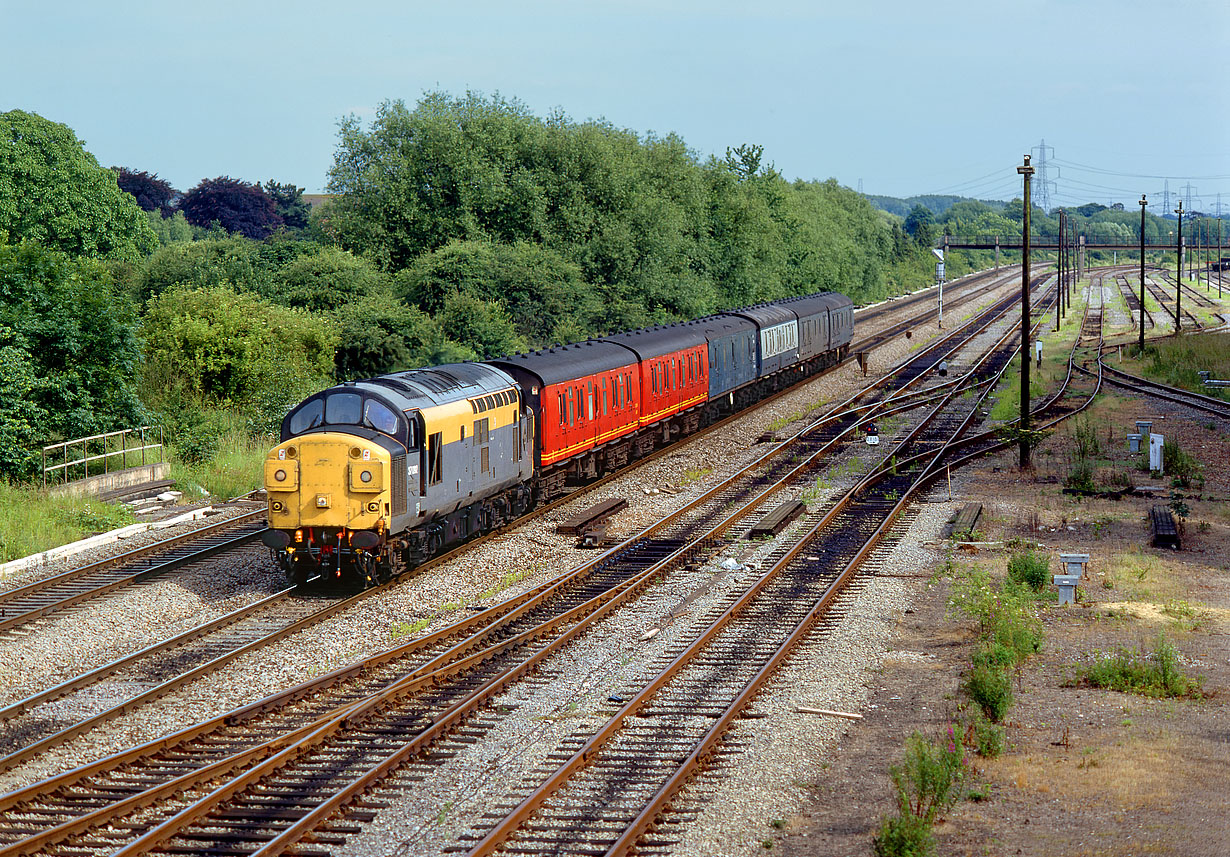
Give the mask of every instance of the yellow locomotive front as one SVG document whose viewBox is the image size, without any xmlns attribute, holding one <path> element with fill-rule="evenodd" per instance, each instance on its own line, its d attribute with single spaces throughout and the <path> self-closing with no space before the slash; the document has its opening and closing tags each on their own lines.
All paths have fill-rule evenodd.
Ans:
<svg viewBox="0 0 1230 857">
<path fill-rule="evenodd" d="M 334 430 L 296 436 L 271 449 L 265 461 L 264 482 L 268 497 L 269 530 L 263 539 L 273 550 L 284 570 L 298 583 L 321 577 L 340 578 L 353 570 L 370 583 L 380 576 L 381 550 L 390 515 L 391 455 L 382 445 L 372 440 Z"/>
</svg>

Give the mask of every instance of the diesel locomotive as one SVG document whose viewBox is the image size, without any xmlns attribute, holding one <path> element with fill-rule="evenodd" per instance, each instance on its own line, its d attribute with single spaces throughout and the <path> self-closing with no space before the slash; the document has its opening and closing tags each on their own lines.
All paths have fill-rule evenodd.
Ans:
<svg viewBox="0 0 1230 857">
<path fill-rule="evenodd" d="M 840 293 L 818 293 L 734 310 L 693 321 L 624 332 L 607 337 L 480 362 L 450 364 L 340 384 L 310 396 L 283 419 L 280 442 L 266 455 L 264 477 L 268 498 L 268 530 L 261 536 L 289 577 L 299 583 L 322 577 L 376 585 L 452 545 L 505 524 L 565 490 L 566 485 L 598 477 L 846 358 L 853 333 L 853 305 Z"/>
</svg>

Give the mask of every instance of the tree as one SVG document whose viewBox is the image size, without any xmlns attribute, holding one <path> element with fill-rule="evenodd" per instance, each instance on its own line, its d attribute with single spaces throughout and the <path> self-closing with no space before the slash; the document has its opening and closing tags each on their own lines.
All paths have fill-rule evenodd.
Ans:
<svg viewBox="0 0 1230 857">
<path fill-rule="evenodd" d="M 484 241 L 454 242 L 421 256 L 406 270 L 398 274 L 396 289 L 403 300 L 433 315 L 442 313 L 455 295 L 468 295 L 485 302 L 498 302 L 514 325 L 518 335 L 533 347 L 575 341 L 599 332 L 602 321 L 599 304 L 593 291 L 585 282 L 580 268 L 549 249 L 527 242 L 505 245 Z"/>
<path fill-rule="evenodd" d="M 907 233 L 912 236 L 919 246 L 929 247 L 934 245 L 936 234 L 934 216 L 930 210 L 921 204 L 916 204 L 905 219 L 904 228 Z"/>
<path fill-rule="evenodd" d="M 308 228 L 311 206 L 303 200 L 303 193 L 304 189 L 296 186 L 292 183 L 281 184 L 270 179 L 264 186 L 264 190 L 274 203 L 276 213 L 282 220 L 285 227 L 292 230 L 302 230 Z"/>
<path fill-rule="evenodd" d="M 283 223 L 277 213 L 274 202 L 261 186 L 222 176 L 214 179 L 205 179 L 186 193 L 178 205 L 190 224 L 207 228 L 216 222 L 229 232 L 257 240 L 265 239 Z"/>
<path fill-rule="evenodd" d="M 145 388 L 169 394 L 246 407 L 276 388 L 306 383 L 317 388 L 325 385 L 332 373 L 336 332 L 333 322 L 295 309 L 273 305 L 256 295 L 240 293 L 225 285 L 172 289 L 150 299 L 141 329 L 145 347 Z"/>
<path fill-rule="evenodd" d="M 134 386 L 139 352 L 134 305 L 115 285 L 104 263 L 86 258 L 75 258 L 27 240 L 18 245 L 0 245 L 0 326 L 10 331 L 1 344 L 21 349 L 37 383 L 21 382 L 39 411 L 38 432 L 45 442 L 136 425 L 143 413 Z"/>
<path fill-rule="evenodd" d="M 328 311 L 366 295 L 383 295 L 388 300 L 391 296 L 391 288 L 387 275 L 375 269 L 369 262 L 337 247 L 326 247 L 294 258 L 276 272 L 268 286 L 261 291 L 272 300 L 287 306 L 300 307 L 315 311 Z"/>
<path fill-rule="evenodd" d="M 0 114 L 0 235 L 6 234 L 10 243 L 26 239 L 72 254 L 136 260 L 158 247 L 157 237 L 133 197 L 120 190 L 114 173 L 100 166 L 68 127 L 18 109 Z"/>
<path fill-rule="evenodd" d="M 11 343 L 14 337 L 13 331 L 0 325 L 0 478 L 19 479 L 29 478 L 34 472 L 36 459 L 34 451 L 44 438 L 38 427 L 45 419 L 45 415 L 35 402 L 40 392 L 40 382 L 32 368 L 33 358 L 27 351 Z"/>
<path fill-rule="evenodd" d="M 141 208 L 147 212 L 158 211 L 163 217 L 171 217 L 174 202 L 182 195 L 168 182 L 158 178 L 156 173 L 152 174 L 145 171 L 133 171 L 123 167 L 111 167 L 116 173 L 119 188 L 134 197 Z"/>
</svg>

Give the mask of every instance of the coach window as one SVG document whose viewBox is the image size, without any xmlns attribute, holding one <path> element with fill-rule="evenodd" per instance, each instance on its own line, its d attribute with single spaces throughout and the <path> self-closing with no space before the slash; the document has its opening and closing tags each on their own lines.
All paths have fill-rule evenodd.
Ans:
<svg viewBox="0 0 1230 857">
<path fill-rule="evenodd" d="M 560 391 L 558 394 L 558 405 L 560 425 L 564 425 L 566 413 L 565 396 L 564 392 Z"/>
<path fill-rule="evenodd" d="M 602 380 L 602 412 L 604 416 L 609 414 L 608 401 L 608 379 L 604 376 Z"/>
<path fill-rule="evenodd" d="M 594 418 L 595 405 L 593 385 L 591 380 L 588 384 L 588 419 L 592 421 Z"/>
</svg>

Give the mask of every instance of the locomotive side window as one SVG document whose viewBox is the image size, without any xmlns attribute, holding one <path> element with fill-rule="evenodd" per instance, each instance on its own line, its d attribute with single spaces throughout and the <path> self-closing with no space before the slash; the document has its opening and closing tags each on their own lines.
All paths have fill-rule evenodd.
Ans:
<svg viewBox="0 0 1230 857">
<path fill-rule="evenodd" d="M 361 414 L 362 398 L 359 394 L 349 393 L 337 393 L 327 397 L 325 408 L 325 423 L 332 424 L 361 425 Z"/>
<path fill-rule="evenodd" d="M 289 428 L 292 434 L 297 435 L 321 424 L 323 420 L 324 402 L 320 399 L 315 399 L 306 403 L 291 419 Z"/>
<path fill-rule="evenodd" d="M 439 484 L 442 480 L 442 448 L 443 444 L 441 431 L 428 435 L 427 456 L 427 480 L 429 485 Z"/>
<path fill-rule="evenodd" d="M 395 413 L 381 402 L 369 398 L 364 404 L 364 411 L 363 424 L 389 435 L 395 435 L 398 428 L 398 419 Z"/>
</svg>

